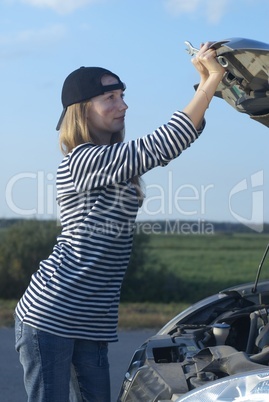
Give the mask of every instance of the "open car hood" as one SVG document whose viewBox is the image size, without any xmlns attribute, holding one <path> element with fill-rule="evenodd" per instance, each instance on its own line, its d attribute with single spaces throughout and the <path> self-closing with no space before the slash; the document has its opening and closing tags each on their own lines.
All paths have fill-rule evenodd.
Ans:
<svg viewBox="0 0 269 402">
<path fill-rule="evenodd" d="M 269 127 L 269 44 L 249 39 L 241 38 L 232 38 L 215 42 L 210 46 L 216 50 L 218 61 L 226 70 L 222 80 L 217 89 L 215 96 L 223 99 L 238 111 L 249 115 L 252 119 Z M 193 55 L 197 53 L 198 49 L 194 48 L 190 42 L 185 42 L 189 54 Z"/>
</svg>

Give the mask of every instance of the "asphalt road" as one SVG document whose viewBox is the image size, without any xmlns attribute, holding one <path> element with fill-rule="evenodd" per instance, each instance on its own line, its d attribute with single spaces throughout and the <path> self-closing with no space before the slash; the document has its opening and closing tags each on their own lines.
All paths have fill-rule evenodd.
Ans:
<svg viewBox="0 0 269 402">
<path fill-rule="evenodd" d="M 19 361 L 18 355 L 14 348 L 14 328 L 0 328 L 0 402 L 26 402 L 27 399 L 23 384 L 23 375 L 22 368 Z M 111 380 L 111 388 L 112 402 L 116 402 L 117 396 L 126 370 L 129 362 L 135 349 L 141 345 L 145 340 L 156 332 L 152 330 L 141 330 L 137 331 L 119 331 L 119 342 L 110 344 L 109 347 L 109 353 Z"/>
</svg>

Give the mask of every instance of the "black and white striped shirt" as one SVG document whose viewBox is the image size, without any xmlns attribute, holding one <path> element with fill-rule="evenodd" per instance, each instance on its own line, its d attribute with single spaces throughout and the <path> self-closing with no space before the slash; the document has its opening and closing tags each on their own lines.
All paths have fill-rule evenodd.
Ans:
<svg viewBox="0 0 269 402">
<path fill-rule="evenodd" d="M 99 146 L 88 143 L 78 146 L 65 156 L 57 171 L 57 190 L 61 214 L 62 232 L 58 239 L 51 255 L 40 263 L 39 269 L 32 275 L 31 282 L 17 306 L 16 313 L 23 322 L 40 329 L 60 336 L 105 341 L 117 341 L 118 308 L 122 281 L 129 261 L 132 245 L 134 223 L 138 209 L 138 202 L 135 189 L 130 180 L 135 175 L 142 175 L 154 167 L 167 165 L 169 161 L 175 158 L 195 140 L 199 134 L 188 117 L 180 112 L 175 112 L 167 124 L 160 127 L 151 134 L 130 142 Z"/>
</svg>

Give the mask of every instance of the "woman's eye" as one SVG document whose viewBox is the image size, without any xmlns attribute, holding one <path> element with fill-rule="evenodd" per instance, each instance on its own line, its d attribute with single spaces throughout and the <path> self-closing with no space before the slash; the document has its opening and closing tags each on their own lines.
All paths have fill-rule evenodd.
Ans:
<svg viewBox="0 0 269 402">
<path fill-rule="evenodd" d="M 112 100 L 116 99 L 118 95 L 117 95 L 113 93 L 112 93 L 108 95 L 107 98 L 108 100 Z M 125 96 L 125 95 L 126 94 L 122 94 L 120 95 L 123 100 Z"/>
</svg>

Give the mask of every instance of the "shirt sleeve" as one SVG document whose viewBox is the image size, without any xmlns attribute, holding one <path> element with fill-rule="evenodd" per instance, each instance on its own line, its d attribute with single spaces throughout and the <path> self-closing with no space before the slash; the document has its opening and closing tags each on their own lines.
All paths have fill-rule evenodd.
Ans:
<svg viewBox="0 0 269 402">
<path fill-rule="evenodd" d="M 160 166 L 166 166 L 169 162 L 177 157 L 197 139 L 204 127 L 204 122 L 201 128 L 197 130 L 188 116 L 181 112 L 175 112 L 172 116 L 168 123 L 163 125 L 150 134 L 132 141 L 100 146 L 88 143 L 79 146 L 72 151 L 69 155 L 69 166 L 70 172 L 76 191 L 80 192 L 125 181 L 136 175 L 140 176 L 155 167 Z"/>
</svg>

